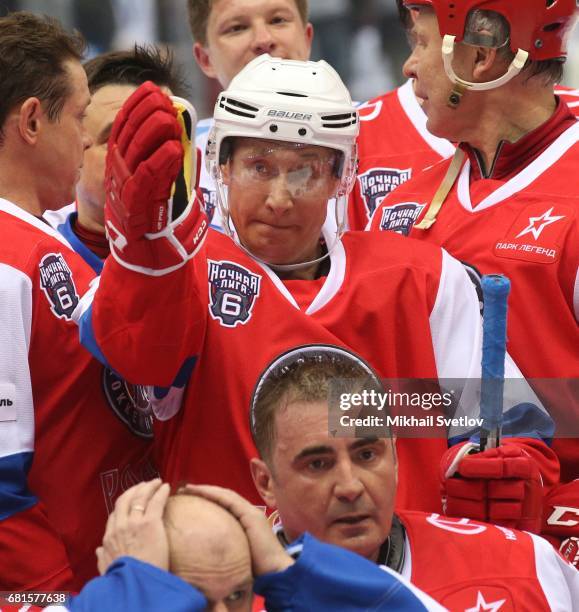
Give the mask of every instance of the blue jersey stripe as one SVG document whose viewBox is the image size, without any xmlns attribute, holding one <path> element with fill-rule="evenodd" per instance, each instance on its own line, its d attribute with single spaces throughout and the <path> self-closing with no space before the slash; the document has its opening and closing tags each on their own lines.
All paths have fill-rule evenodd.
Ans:
<svg viewBox="0 0 579 612">
<path fill-rule="evenodd" d="M 31 466 L 33 458 L 33 452 L 24 452 L 0 458 L 0 520 L 3 520 L 13 515 L 28 509 L 37 503 L 37 499 L 28 488 L 27 481 L 27 476 Z"/>
</svg>

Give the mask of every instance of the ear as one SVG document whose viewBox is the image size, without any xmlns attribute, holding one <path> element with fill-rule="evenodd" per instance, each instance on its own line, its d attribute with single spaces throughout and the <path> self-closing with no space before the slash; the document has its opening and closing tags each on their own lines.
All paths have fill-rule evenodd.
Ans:
<svg viewBox="0 0 579 612">
<path fill-rule="evenodd" d="M 197 42 L 193 46 L 193 54 L 196 61 L 198 65 L 202 71 L 207 77 L 217 79 L 217 74 L 211 62 L 210 55 L 208 51 L 204 46 Z"/>
<path fill-rule="evenodd" d="M 314 27 L 312 23 L 308 22 L 306 25 L 305 30 L 305 34 L 308 53 L 308 59 L 311 52 L 311 48 L 313 39 L 314 31 Z"/>
<path fill-rule="evenodd" d="M 230 186 L 231 178 L 231 159 L 224 164 L 220 166 L 221 173 L 222 179 L 224 184 L 229 187 Z"/>
<path fill-rule="evenodd" d="M 36 144 L 43 122 L 47 119 L 39 99 L 34 96 L 25 100 L 22 104 L 18 113 L 18 131 L 21 138 L 28 144 L 32 145 Z"/>
<path fill-rule="evenodd" d="M 340 188 L 342 184 L 340 179 L 336 177 L 334 177 L 333 183 L 330 185 L 329 190 L 328 200 L 332 198 L 338 197 L 338 195 L 341 190 Z M 349 199 L 349 194 L 348 197 Z"/>
<path fill-rule="evenodd" d="M 498 77 L 498 73 L 502 74 L 504 71 L 502 68 L 498 71 L 497 53 L 497 49 L 484 47 L 477 47 L 472 69 L 473 79 L 475 82 L 480 81 L 488 81 Z"/>
<path fill-rule="evenodd" d="M 276 502 L 275 495 L 273 491 L 273 478 L 270 470 L 266 463 L 262 460 L 254 457 L 250 462 L 250 469 L 255 486 L 264 501 L 269 508 L 276 508 Z"/>
</svg>

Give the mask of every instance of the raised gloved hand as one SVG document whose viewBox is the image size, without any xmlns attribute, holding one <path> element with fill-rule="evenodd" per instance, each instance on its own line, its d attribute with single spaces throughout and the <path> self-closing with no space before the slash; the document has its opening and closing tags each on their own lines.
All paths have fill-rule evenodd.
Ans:
<svg viewBox="0 0 579 612">
<path fill-rule="evenodd" d="M 543 499 L 542 479 L 536 462 L 523 448 L 506 440 L 497 448 L 477 453 L 478 445 L 467 443 L 451 447 L 443 457 L 440 470 L 443 511 L 446 515 L 465 517 L 538 533 L 541 526 L 542 505 Z"/>
<path fill-rule="evenodd" d="M 546 537 L 560 552 L 569 562 L 579 569 L 579 479 L 555 487 L 544 500 L 542 536 Z"/>
<path fill-rule="evenodd" d="M 146 82 L 131 95 L 117 115 L 109 138 L 105 180 L 106 188 L 105 223 L 113 256 L 123 266 L 134 271 L 155 276 L 166 274 L 181 267 L 192 257 L 202 244 L 208 225 L 204 209 L 195 191 L 197 177 L 198 153 L 191 147 L 196 121 L 195 110 L 185 100 L 179 100 L 174 104 L 154 83 Z"/>
</svg>

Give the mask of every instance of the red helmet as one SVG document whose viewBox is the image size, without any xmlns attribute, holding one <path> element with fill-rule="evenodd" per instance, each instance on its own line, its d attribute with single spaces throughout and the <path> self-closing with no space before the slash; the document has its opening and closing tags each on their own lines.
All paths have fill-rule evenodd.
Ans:
<svg viewBox="0 0 579 612">
<path fill-rule="evenodd" d="M 502 15 L 510 25 L 510 47 L 515 54 L 520 48 L 528 52 L 531 60 L 543 60 L 559 58 L 565 58 L 567 54 L 566 42 L 577 16 L 577 0 L 404 0 L 407 6 L 430 6 L 435 10 L 438 20 L 441 36 L 448 34 L 455 36 L 457 42 L 463 40 L 466 21 L 470 11 L 477 9 L 494 11 Z"/>
</svg>

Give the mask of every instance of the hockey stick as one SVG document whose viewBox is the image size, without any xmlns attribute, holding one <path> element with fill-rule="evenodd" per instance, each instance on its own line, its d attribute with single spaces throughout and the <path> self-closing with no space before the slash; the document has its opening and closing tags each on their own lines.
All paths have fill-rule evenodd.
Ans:
<svg viewBox="0 0 579 612">
<path fill-rule="evenodd" d="M 482 279 L 482 286 L 484 303 L 483 326 L 482 371 L 480 413 L 482 420 L 480 435 L 480 452 L 484 451 L 486 447 L 495 448 L 499 445 L 503 413 L 504 367 L 506 348 L 507 299 L 510 291 L 510 282 L 508 278 L 502 275 L 485 275 Z"/>
</svg>

